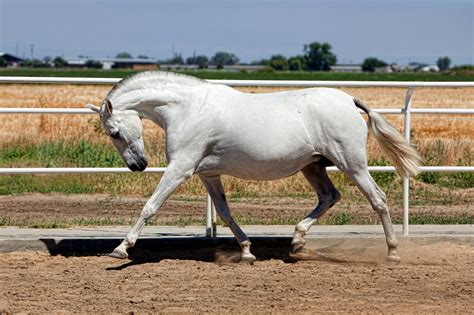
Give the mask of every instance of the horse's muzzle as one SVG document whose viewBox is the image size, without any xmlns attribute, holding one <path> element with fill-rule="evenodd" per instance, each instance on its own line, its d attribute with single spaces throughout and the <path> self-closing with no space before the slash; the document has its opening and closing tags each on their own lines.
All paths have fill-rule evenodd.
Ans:
<svg viewBox="0 0 474 315">
<path fill-rule="evenodd" d="M 146 158 L 144 158 L 140 160 L 135 162 L 128 165 L 129 169 L 133 171 L 134 172 L 140 172 L 145 170 L 148 165 L 148 162 Z"/>
</svg>

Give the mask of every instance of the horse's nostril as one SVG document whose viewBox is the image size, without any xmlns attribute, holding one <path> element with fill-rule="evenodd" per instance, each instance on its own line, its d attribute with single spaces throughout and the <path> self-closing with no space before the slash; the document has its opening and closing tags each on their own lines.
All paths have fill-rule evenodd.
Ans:
<svg viewBox="0 0 474 315">
<path fill-rule="evenodd" d="M 139 165 L 134 163 L 135 164 L 132 164 L 128 165 L 128 166 L 130 170 L 135 172 L 136 171 L 140 171 L 140 169 Z"/>
<path fill-rule="evenodd" d="M 148 164 L 148 161 L 146 159 L 142 159 L 134 163 L 129 165 L 129 169 L 135 172 L 136 171 L 144 171 L 146 168 Z"/>
</svg>

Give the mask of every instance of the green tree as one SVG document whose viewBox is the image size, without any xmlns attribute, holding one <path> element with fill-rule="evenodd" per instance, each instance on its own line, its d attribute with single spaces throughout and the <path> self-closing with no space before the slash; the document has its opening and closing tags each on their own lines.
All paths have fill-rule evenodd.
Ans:
<svg viewBox="0 0 474 315">
<path fill-rule="evenodd" d="M 210 63 L 217 66 L 217 68 L 223 68 L 224 65 L 233 65 L 238 63 L 239 62 L 239 58 L 232 53 L 224 52 L 216 52 L 214 56 L 211 58 Z"/>
<path fill-rule="evenodd" d="M 62 68 L 66 66 L 66 61 L 61 57 L 58 56 L 53 59 L 53 64 L 55 68 Z"/>
<path fill-rule="evenodd" d="M 136 57 L 139 59 L 149 59 L 151 58 L 146 55 L 141 55 L 141 54 Z"/>
<path fill-rule="evenodd" d="M 288 60 L 288 64 L 289 70 L 294 71 L 300 71 L 305 70 L 306 66 L 305 65 L 305 60 L 304 56 L 298 55 L 299 56 L 290 57 Z"/>
<path fill-rule="evenodd" d="M 440 71 L 444 71 L 449 69 L 450 68 L 451 60 L 449 57 L 445 56 L 446 57 L 442 57 L 438 58 L 437 63 L 437 65 Z"/>
<path fill-rule="evenodd" d="M 188 57 L 186 60 L 186 64 L 191 65 L 199 65 L 197 66 L 201 69 L 204 69 L 208 67 L 209 60 L 207 56 L 203 55 L 197 55 L 199 56 L 193 55 L 195 56 Z"/>
<path fill-rule="evenodd" d="M 85 66 L 86 68 L 101 69 L 102 67 L 102 63 L 100 61 L 92 60 L 88 60 L 85 62 Z"/>
<path fill-rule="evenodd" d="M 270 60 L 268 64 L 273 70 L 278 71 L 287 71 L 288 69 L 288 63 L 287 58 L 281 55 L 273 55 Z"/>
<path fill-rule="evenodd" d="M 167 60 L 167 63 L 170 64 L 176 64 L 180 65 L 184 64 L 184 61 L 182 55 L 180 54 L 175 53 L 175 54 L 172 58 Z"/>
<path fill-rule="evenodd" d="M 127 59 L 131 59 L 133 58 L 131 54 L 127 52 L 122 52 L 118 53 L 115 57 L 116 58 Z"/>
<path fill-rule="evenodd" d="M 4 58 L 0 56 L 0 67 L 5 67 L 7 66 L 7 62 Z"/>
<path fill-rule="evenodd" d="M 187 58 L 186 59 L 186 64 L 189 65 L 195 65 L 196 63 L 196 56 L 192 56 Z"/>
<path fill-rule="evenodd" d="M 207 56 L 203 55 L 198 55 L 195 61 L 199 68 L 202 69 L 208 68 L 209 60 Z"/>
<path fill-rule="evenodd" d="M 329 71 L 331 66 L 336 64 L 337 60 L 336 55 L 331 52 L 332 46 L 328 43 L 324 43 L 314 42 L 304 46 L 304 54 L 306 65 L 307 70 L 314 71 Z"/>
<path fill-rule="evenodd" d="M 387 65 L 387 63 L 381 60 L 374 57 L 367 57 L 363 62 L 361 66 L 363 71 L 372 72 L 376 71 L 375 70 L 375 68 L 388 66 Z"/>
</svg>

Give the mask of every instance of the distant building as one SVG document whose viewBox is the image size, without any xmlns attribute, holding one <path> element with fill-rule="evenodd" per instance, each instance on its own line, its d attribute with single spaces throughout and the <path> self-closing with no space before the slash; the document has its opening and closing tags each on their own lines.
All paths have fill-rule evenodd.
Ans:
<svg viewBox="0 0 474 315">
<path fill-rule="evenodd" d="M 145 70 L 151 70 L 158 69 L 158 65 L 157 60 L 153 59 L 143 59 L 121 58 L 104 58 L 100 59 L 84 58 L 65 58 L 66 66 L 73 68 L 85 68 L 88 61 L 100 62 L 103 70 L 118 69 Z"/>
<path fill-rule="evenodd" d="M 375 73 L 390 73 L 394 72 L 392 67 L 389 65 L 381 67 L 375 67 L 374 70 Z"/>
<path fill-rule="evenodd" d="M 331 71 L 334 72 L 362 72 L 362 66 L 359 64 L 339 64 L 331 66 Z"/>
<path fill-rule="evenodd" d="M 408 71 L 408 66 L 406 65 L 400 65 L 395 63 L 391 63 L 393 64 L 390 64 L 391 70 L 394 72 L 403 72 Z"/>
<path fill-rule="evenodd" d="M 111 58 L 109 59 L 102 59 L 96 60 L 102 63 L 104 70 L 115 69 L 122 69 L 143 70 L 151 70 L 158 69 L 158 65 L 157 60 L 153 59 L 142 59 L 120 58 Z"/>
<path fill-rule="evenodd" d="M 262 70 L 266 67 L 262 65 L 260 65 L 239 64 L 235 65 L 224 65 L 222 69 L 225 70 L 233 72 L 242 71 L 250 71 L 248 72 Z M 167 70 L 194 70 L 199 69 L 199 66 L 195 64 L 160 64 L 160 69 Z M 208 65 L 208 69 L 217 69 L 216 65 Z"/>
<path fill-rule="evenodd" d="M 420 69 L 420 71 L 425 72 L 438 72 L 440 71 L 438 66 L 436 65 L 427 65 L 429 66 L 425 66 Z"/>
<path fill-rule="evenodd" d="M 71 68 L 85 68 L 86 62 L 90 59 L 80 58 L 66 58 L 64 59 L 65 63 L 65 66 Z"/>
<path fill-rule="evenodd" d="M 9 54 L 4 52 L 0 52 L 0 57 L 4 59 L 7 63 L 7 66 L 12 67 L 18 67 L 24 60 L 11 54 Z"/>
</svg>

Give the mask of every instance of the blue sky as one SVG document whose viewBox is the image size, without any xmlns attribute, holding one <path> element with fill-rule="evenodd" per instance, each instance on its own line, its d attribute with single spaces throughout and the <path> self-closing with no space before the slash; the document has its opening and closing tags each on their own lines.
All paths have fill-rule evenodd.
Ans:
<svg viewBox="0 0 474 315">
<path fill-rule="evenodd" d="M 31 44 L 34 44 L 34 57 L 53 56 L 75 57 L 81 55 L 96 57 L 112 57 L 124 50 L 134 55 L 143 54 L 160 59 L 168 59 L 174 51 L 186 57 L 195 53 L 210 56 L 217 51 L 232 51 L 244 62 L 267 58 L 274 54 L 290 56 L 302 53 L 303 45 L 315 41 L 331 43 L 340 63 L 358 63 L 368 56 L 378 57 L 388 62 L 407 63 L 411 61 L 435 62 L 439 56 L 449 56 L 455 64 L 474 63 L 474 0 L 333 0 L 321 1 L 295 0 L 239 1 L 213 0 L 137 1 L 45 0 L 0 0 L 0 51 L 17 52 L 19 56 L 31 57 Z"/>
</svg>

